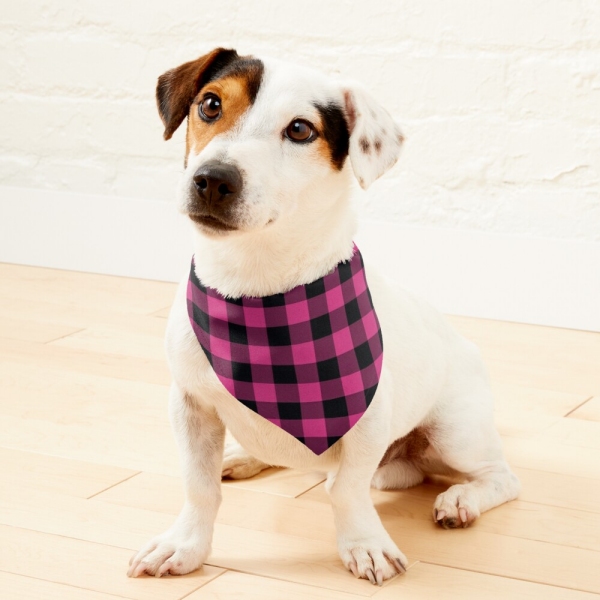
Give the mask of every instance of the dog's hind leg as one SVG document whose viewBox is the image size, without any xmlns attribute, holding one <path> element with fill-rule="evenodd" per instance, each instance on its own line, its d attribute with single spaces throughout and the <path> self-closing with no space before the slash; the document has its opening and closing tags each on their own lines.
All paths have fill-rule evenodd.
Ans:
<svg viewBox="0 0 600 600">
<path fill-rule="evenodd" d="M 396 459 L 378 468 L 371 481 L 371 486 L 376 489 L 383 490 L 396 490 L 405 489 L 417 485 L 423 481 L 424 475 L 422 471 L 413 463 L 404 459 Z"/>
<path fill-rule="evenodd" d="M 429 445 L 425 431 L 420 428 L 416 428 L 404 437 L 396 440 L 389 446 L 376 471 L 371 482 L 372 487 L 380 490 L 403 489 L 417 485 L 423 481 L 424 473 L 420 466 L 421 460 Z"/>
<path fill-rule="evenodd" d="M 500 437 L 493 424 L 491 391 L 479 389 L 477 393 L 458 402 L 454 411 L 445 413 L 442 421 L 437 423 L 431 432 L 430 441 L 444 463 L 454 470 L 465 475 L 467 482 L 452 486 L 437 497 L 433 509 L 433 520 L 445 528 L 467 527 L 483 512 L 516 498 L 520 490 L 520 484 L 517 478 L 511 471 L 504 457 Z"/>
<path fill-rule="evenodd" d="M 271 466 L 248 454 L 244 448 L 236 441 L 226 443 L 223 457 L 222 474 L 222 478 L 239 479 L 244 479 L 252 477 Z"/>
</svg>

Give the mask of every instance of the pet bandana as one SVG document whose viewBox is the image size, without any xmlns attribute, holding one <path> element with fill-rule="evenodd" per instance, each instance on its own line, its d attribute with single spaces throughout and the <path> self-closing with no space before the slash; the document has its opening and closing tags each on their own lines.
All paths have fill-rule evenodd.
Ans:
<svg viewBox="0 0 600 600">
<path fill-rule="evenodd" d="M 348 261 L 339 263 L 331 273 L 309 284 L 298 286 L 287 292 L 264 297 L 226 298 L 214 289 L 205 287 L 196 276 L 193 259 L 187 290 L 188 312 L 193 329 L 206 356 L 217 376 L 228 392 L 247 407 L 296 438 L 316 454 L 321 454 L 351 429 L 364 413 L 372 400 L 380 378 L 383 355 L 382 335 L 367 284 L 362 256 L 355 245 L 353 257 Z"/>
</svg>

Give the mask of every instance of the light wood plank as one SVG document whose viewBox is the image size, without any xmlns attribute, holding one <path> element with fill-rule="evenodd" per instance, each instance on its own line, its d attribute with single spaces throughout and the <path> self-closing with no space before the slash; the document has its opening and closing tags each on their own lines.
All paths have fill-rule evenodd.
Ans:
<svg viewBox="0 0 600 600">
<path fill-rule="evenodd" d="M 30 530 L 52 535 L 59 535 L 78 540 L 109 546 L 135 550 L 147 542 L 149 538 L 167 529 L 174 520 L 171 515 L 121 506 L 112 505 L 98 501 L 94 498 L 87 500 L 49 492 L 40 492 L 33 494 L 28 490 L 12 488 L 0 490 L 0 524 Z"/>
<path fill-rule="evenodd" d="M 596 577 L 592 566 L 596 563 L 600 549 L 599 526 L 598 515 L 584 512 L 568 514 L 561 509 L 554 509 L 554 514 L 558 514 L 578 532 L 569 532 L 544 521 L 538 523 L 521 518 L 520 525 L 526 524 L 531 540 L 521 536 L 528 534 L 520 530 L 519 525 L 511 529 L 511 516 L 520 504 L 514 503 L 500 507 L 482 517 L 473 528 L 448 531 L 442 530 L 431 521 L 431 506 L 439 488 L 434 486 L 428 491 L 426 486 L 400 492 L 373 491 L 375 504 L 386 528 L 392 537 L 401 542 L 401 549 L 412 558 L 447 566 L 583 590 L 600 592 L 600 581 Z M 328 500 L 321 484 L 303 496 L 299 500 L 309 499 L 326 504 Z M 314 515 L 322 514 L 314 503 L 309 510 Z M 588 564 L 590 571 L 583 575 L 582 563 Z M 590 536 L 586 530 L 587 523 L 594 530 Z M 486 518 L 503 510 L 494 517 L 486 525 Z M 418 496 L 425 493 L 430 497 L 418 500 Z M 581 549 L 581 545 L 592 546 L 593 550 Z M 554 561 L 562 561 L 562 566 L 556 567 Z M 560 545 L 560 539 L 572 546 Z M 539 540 L 552 539 L 556 540 L 551 543 Z M 568 565 L 579 565 L 575 571 Z M 279 528 L 285 527 L 287 522 L 281 522 Z M 529 557 L 524 564 L 522 556 Z M 540 506 L 535 510 L 545 511 Z"/>
<path fill-rule="evenodd" d="M 279 533 L 271 533 L 224 525 L 216 523 L 212 554 L 208 560 L 210 564 L 233 570 L 322 588 L 327 590 L 340 591 L 370 597 L 378 590 L 366 580 L 357 580 L 345 569 L 340 560 L 334 538 L 324 541 Z M 409 557 L 410 565 L 415 560 Z"/>
<path fill-rule="evenodd" d="M 20 340 L 41 343 L 45 343 L 79 331 L 78 327 L 69 326 L 30 319 L 19 319 L 4 317 L 0 316 L 0 338 Z"/>
<path fill-rule="evenodd" d="M 123 596 L 110 595 L 81 588 L 39 579 L 4 572 L 0 572 L 0 588 L 3 594 L 3 597 L 9 600 L 119 600 Z"/>
<path fill-rule="evenodd" d="M 22 529 L 0 525 L 0 570 L 15 574 L 68 585 L 137 600 L 176 600 L 200 587 L 221 573 L 222 569 L 206 566 L 200 571 L 181 577 L 168 577 L 162 578 L 146 577 L 131 579 L 126 576 L 126 568 L 131 552 L 120 548 Z"/>
<path fill-rule="evenodd" d="M 231 571 L 229 571 L 215 579 L 199 590 L 191 594 L 186 600 L 222 600 L 232 598 L 239 600 L 344 600 L 357 600 L 363 596 L 306 585 Z"/>
<path fill-rule="evenodd" d="M 396 519 L 382 519 L 392 538 L 402 540 L 402 546 L 406 553 L 417 560 L 463 569 L 597 593 L 600 593 L 600 581 L 597 576 L 598 552 L 577 548 L 490 533 L 473 528 L 448 531 L 443 530 L 430 522 L 414 519 L 408 535 L 403 524 Z"/>
<path fill-rule="evenodd" d="M 0 377 L 3 393 L 13 401 L 0 403 L 0 445 L 12 448 L 82 460 L 98 464 L 116 464 L 135 471 L 150 470 L 167 473 L 179 473 L 179 458 L 167 415 L 168 386 L 72 371 L 67 366 L 51 367 L 9 361 L 0 363 Z"/>
<path fill-rule="evenodd" d="M 600 333 L 589 332 L 461 317 L 450 317 L 452 324 L 460 331 L 479 346 L 487 363 L 493 380 L 511 384 L 570 393 L 589 395 L 600 393 Z"/>
<path fill-rule="evenodd" d="M 326 541 L 336 538 L 329 504 L 321 498 L 316 502 L 310 497 L 303 496 L 297 501 L 290 497 L 274 494 L 267 494 L 224 484 L 222 487 L 223 499 L 217 518 L 218 523 L 273 533 L 281 532 L 291 535 Z M 146 473 L 140 474 L 96 496 L 98 500 L 135 508 L 166 513 L 175 516 L 180 511 L 183 500 L 182 482 L 179 478 Z M 295 514 L 294 520 L 289 518 L 289 514 Z"/>
<path fill-rule="evenodd" d="M 65 458 L 81 460 L 96 464 L 107 465 L 119 464 L 123 468 L 138 471 L 144 470 L 161 473 L 180 473 L 179 458 L 175 442 L 166 417 L 160 421 L 146 425 L 127 419 L 116 421 L 110 426 L 110 421 L 97 427 L 76 423 L 56 423 L 37 419 L 0 415 L 0 446 L 26 451 L 53 455 Z M 152 446 L 152 452 L 148 455 L 142 451 L 146 446 Z"/>
<path fill-rule="evenodd" d="M 171 283 L 62 270 L 0 263 L 0 297 L 23 300 L 32 298 L 51 301 L 66 306 L 85 305 L 89 307 L 103 309 L 107 306 L 116 305 L 123 311 L 135 314 L 149 314 L 171 304 L 175 295 L 176 284 Z"/>
<path fill-rule="evenodd" d="M 600 422 L 600 396 L 597 396 L 590 399 L 575 411 L 568 415 L 569 418 L 586 420 Z"/>
<path fill-rule="evenodd" d="M 115 422 L 132 415 L 145 425 L 164 422 L 168 397 L 168 386 L 76 371 L 65 368 L 44 367 L 40 365 L 8 361 L 0 363 L 0 378 L 3 392 L 12 401 L 0 403 L 0 414 L 47 420 L 57 423 L 70 423 L 88 427 L 102 427 L 103 420 L 110 419 Z"/>
<path fill-rule="evenodd" d="M 483 514 L 474 527 L 478 531 L 531 540 L 540 541 L 578 548 L 585 548 L 600 552 L 600 511 L 590 512 L 517 500 L 503 505 Z M 401 491 L 386 491 L 372 490 L 372 497 L 380 515 L 395 518 L 397 523 L 405 522 L 407 529 L 411 527 L 411 520 L 418 519 L 430 524 L 433 504 L 437 495 L 445 490 L 448 486 L 429 483 Z M 302 497 L 302 499 L 328 504 L 328 498 L 322 486 L 318 486 Z M 318 510 L 314 505 L 309 508 L 313 512 Z"/>
<path fill-rule="evenodd" d="M 134 475 L 136 471 L 125 469 L 120 467 L 106 466 L 16 450 L 0 447 L 0 489 L 25 488 L 30 490 L 57 492 L 64 494 L 85 498 L 98 493 Z"/>
<path fill-rule="evenodd" d="M 513 467 L 517 467 L 567 475 L 600 479 L 600 463 L 594 453 L 586 452 L 578 447 L 565 444 L 552 440 L 525 439 L 505 437 L 503 441 L 505 453 L 508 461 Z"/>
<path fill-rule="evenodd" d="M 165 324 L 164 320 L 148 318 L 151 323 L 155 321 L 154 327 L 147 326 L 145 332 L 133 332 L 127 329 L 100 325 L 94 325 L 52 342 L 51 345 L 104 354 L 130 356 L 160 361 L 166 361 L 166 356 L 164 344 Z"/>
<path fill-rule="evenodd" d="M 600 512 L 600 479 L 595 479 L 570 475 L 551 473 L 532 469 L 514 468 L 514 472 L 519 478 L 522 484 L 522 488 L 519 498 L 525 501 L 541 504 L 594 512 Z"/>
<path fill-rule="evenodd" d="M 223 486 L 229 488 L 242 489 L 290 497 L 297 497 L 325 480 L 325 474 L 321 472 L 315 471 L 294 469 L 272 468 L 262 472 L 250 479 L 242 480 L 227 480 L 223 481 Z"/>
<path fill-rule="evenodd" d="M 404 576 L 395 578 L 374 596 L 374 600 L 396 600 L 403 598 L 414 600 L 457 600 L 504 600 L 511 598 L 522 600 L 531 600 L 543 598 L 545 600 L 597 600 L 598 596 L 594 594 L 503 577 L 493 576 L 487 574 L 419 562 Z"/>
<path fill-rule="evenodd" d="M 168 387 L 160 385 L 69 371 L 65 368 L 45 368 L 28 364 L 7 362 L 0 364 L 0 378 L 3 390 L 13 401 L 0 404 L 0 423 L 3 419 L 6 425 L 0 435 L 0 444 L 31 451 L 49 453 L 70 458 L 82 458 L 94 463 L 120 464 L 131 469 L 173 474 L 179 472 L 179 459 L 167 415 Z M 271 469 L 255 478 L 226 484 L 276 494 L 296 496 L 322 481 L 324 477 L 321 473 Z"/>
<path fill-rule="evenodd" d="M 156 327 L 166 326 L 165 320 L 151 315 L 134 314 L 123 309 L 117 301 L 110 302 L 98 307 L 83 304 L 65 305 L 58 302 L 53 302 L 51 298 L 44 300 L 33 298 L 9 298 L 3 297 L 0 303 L 0 318 L 34 322 L 78 329 L 82 329 L 98 325 L 135 333 L 144 333 L 155 331 Z"/>
<path fill-rule="evenodd" d="M 600 551 L 600 482 L 588 479 L 580 481 L 554 479 L 550 476 L 538 486 L 530 486 L 530 480 L 524 479 L 524 490 L 533 489 L 531 494 L 523 493 L 522 497 L 535 498 L 537 490 L 545 485 L 553 495 L 561 485 L 570 484 L 575 492 L 581 484 L 583 511 L 561 506 L 560 502 L 551 506 L 553 496 L 542 498 L 544 504 L 523 500 L 506 504 L 485 514 L 477 523 L 478 530 L 510 536 L 548 542 Z M 261 512 L 255 509 L 258 500 L 255 495 L 239 488 L 223 487 L 223 501 L 218 517 L 219 523 L 324 539 L 332 538 L 335 534 L 328 498 L 321 484 L 301 497 L 299 502 L 260 498 Z M 180 509 L 184 497 L 179 478 L 142 473 L 98 495 L 99 500 L 176 515 Z M 447 486 L 428 484 L 402 491 L 371 491 L 379 513 L 395 517 L 401 522 L 412 519 L 431 520 L 431 509 L 437 494 L 445 490 Z M 293 513 L 296 519 L 290 520 L 286 517 Z M 589 507 L 595 510 L 590 514 Z"/>
<path fill-rule="evenodd" d="M 586 420 L 563 418 L 540 434 L 536 439 L 544 443 L 549 443 L 558 442 L 570 446 L 575 446 L 592 450 L 600 450 L 600 422 L 591 420 Z"/>
<path fill-rule="evenodd" d="M 99 548 L 128 548 L 127 556 L 118 564 L 111 565 L 112 573 L 118 566 L 119 572 L 125 567 L 130 556 L 151 538 L 167 529 L 174 522 L 171 515 L 106 503 L 95 498 L 88 500 L 48 493 L 32 494 L 17 490 L 0 490 L 0 522 L 10 526 L 16 531 L 30 531 L 51 535 L 62 535 L 71 540 L 97 544 Z M 326 540 L 278 532 L 261 531 L 218 523 L 215 528 L 212 553 L 207 561 L 210 565 L 367 596 L 376 592 L 368 581 L 356 582 L 343 566 L 338 556 L 334 535 Z M 38 576 L 33 573 L 6 568 L 5 570 L 31 576 Z M 287 498 L 264 494 L 264 498 L 283 501 Z M 93 587 L 101 592 L 111 590 Z M 0 537 L 4 530 L 0 526 Z"/>
<path fill-rule="evenodd" d="M 17 340 L 4 340 L 0 338 L 0 360 L 24 364 L 29 364 L 33 361 L 42 367 L 72 370 L 77 373 L 85 373 L 166 385 L 170 384 L 170 377 L 165 360 L 151 359 L 66 348 L 49 344 L 39 344 Z"/>
<path fill-rule="evenodd" d="M 545 360 L 549 355 L 553 355 L 558 359 L 568 356 L 575 360 L 573 349 L 582 349 L 585 353 L 589 352 L 596 356 L 600 353 L 600 333 L 587 331 L 535 325 L 461 316 L 447 315 L 447 319 L 461 333 L 472 340 L 483 348 L 493 350 L 499 358 L 503 358 L 514 351 L 519 353 L 528 360 L 536 361 L 538 357 Z M 544 356 L 526 356 L 530 349 L 540 350 L 544 352 Z M 507 346 L 511 348 L 510 353 L 506 353 Z"/>
<path fill-rule="evenodd" d="M 577 548 L 586 548 L 600 553 L 600 512 L 593 513 L 526 502 L 517 500 L 509 504 L 503 505 L 483 515 L 479 529 L 494 533 L 535 540 Z"/>
<path fill-rule="evenodd" d="M 515 437 L 531 437 L 553 425 L 567 414 L 586 400 L 586 396 L 581 394 L 572 394 L 503 383 L 496 381 L 492 385 L 495 401 L 495 422 L 501 434 Z"/>
<path fill-rule="evenodd" d="M 551 563 L 550 551 L 559 553 L 561 545 L 600 551 L 600 514 L 572 510 L 518 501 L 502 506 L 484 515 L 473 529 L 485 538 L 490 549 L 495 547 L 495 536 L 522 538 L 534 542 L 551 542 L 550 546 L 540 545 L 540 550 Z M 324 540 L 333 539 L 335 535 L 329 501 L 322 484 L 298 499 L 266 498 L 261 500 L 261 511 L 256 510 L 257 501 L 253 499 L 253 493 L 245 490 L 224 489 L 224 499 L 218 517 L 219 523 L 236 526 L 309 537 Z M 396 531 L 400 540 L 417 539 L 423 530 L 423 524 L 432 530 L 422 535 L 431 539 L 431 544 L 438 532 L 431 522 L 431 508 L 436 495 L 445 488 L 433 485 L 426 485 L 400 492 L 373 491 L 374 502 L 389 531 Z M 144 508 L 151 502 L 153 507 L 175 515 L 179 509 L 181 500 L 172 493 L 179 484 L 173 479 L 142 474 L 113 488 L 99 497 Z M 495 560 L 492 552 L 487 558 L 490 563 L 486 568 L 494 568 Z M 517 564 L 513 560 L 510 568 L 522 577 Z M 429 549 L 425 554 L 414 556 L 420 560 L 433 554 Z M 289 519 L 289 514 L 294 514 L 294 519 Z"/>
<path fill-rule="evenodd" d="M 98 499 L 106 502 L 172 514 L 177 514 L 184 501 L 183 483 L 179 477 L 161 475 L 154 473 L 143 472 L 130 479 L 110 488 L 98 495 Z M 248 482 L 263 483 L 262 487 L 249 488 L 237 485 L 238 482 L 223 481 L 222 490 L 225 497 L 245 497 L 247 501 L 255 501 L 270 502 L 269 500 L 254 494 L 243 495 L 245 491 L 293 498 L 299 495 L 298 490 L 306 491 L 314 486 L 306 487 L 307 481 L 312 485 L 311 476 L 317 479 L 314 473 L 291 470 L 287 470 L 289 478 L 282 481 L 276 477 L 282 470 L 276 470 L 273 478 L 268 473 L 264 478 L 245 480 Z M 317 484 L 323 480 L 319 476 Z M 271 477 L 275 480 L 269 483 Z"/>
</svg>

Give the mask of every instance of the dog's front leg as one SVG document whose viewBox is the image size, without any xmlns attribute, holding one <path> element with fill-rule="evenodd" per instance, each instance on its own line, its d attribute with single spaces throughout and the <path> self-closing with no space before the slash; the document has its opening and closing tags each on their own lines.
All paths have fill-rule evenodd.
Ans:
<svg viewBox="0 0 600 600">
<path fill-rule="evenodd" d="M 355 576 L 368 579 L 374 584 L 381 585 L 383 581 L 405 571 L 408 563 L 406 558 L 393 541 L 383 526 L 370 497 L 370 482 L 387 446 L 383 429 L 379 431 L 375 423 L 371 423 L 364 427 L 360 421 L 344 438 L 340 465 L 337 473 L 329 475 L 327 486 L 332 503 L 336 528 L 338 548 L 343 563 Z"/>
<path fill-rule="evenodd" d="M 170 416 L 181 455 L 185 490 L 185 504 L 172 527 L 152 540 L 132 558 L 128 575 L 134 578 L 144 573 L 159 576 L 166 574 L 179 575 L 188 573 L 200 567 L 210 552 L 215 518 L 221 501 L 220 484 L 225 428 L 216 413 L 202 407 L 179 389 L 176 385 L 172 383 L 169 402 Z"/>
</svg>

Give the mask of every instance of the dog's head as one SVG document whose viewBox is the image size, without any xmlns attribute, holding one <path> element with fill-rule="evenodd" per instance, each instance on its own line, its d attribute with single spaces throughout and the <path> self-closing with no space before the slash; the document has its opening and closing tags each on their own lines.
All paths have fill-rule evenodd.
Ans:
<svg viewBox="0 0 600 600">
<path fill-rule="evenodd" d="M 188 116 L 185 170 L 180 207 L 195 222 L 202 233 L 212 236 L 238 231 L 256 231 L 294 216 L 294 211 L 312 211 L 317 219 L 329 196 L 343 185 L 349 169 L 346 165 L 348 157 L 361 187 L 366 188 L 396 162 L 403 140 L 400 130 L 391 117 L 368 92 L 358 85 L 334 82 L 318 72 L 278 61 L 239 56 L 235 51 L 218 48 L 206 55 L 168 71 L 159 78 L 157 88 L 158 110 L 165 126 L 164 138 L 168 140 Z"/>
</svg>

